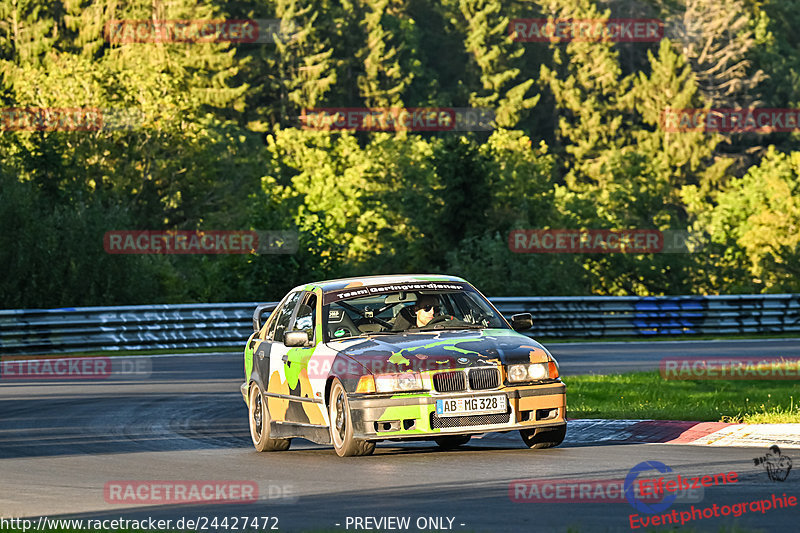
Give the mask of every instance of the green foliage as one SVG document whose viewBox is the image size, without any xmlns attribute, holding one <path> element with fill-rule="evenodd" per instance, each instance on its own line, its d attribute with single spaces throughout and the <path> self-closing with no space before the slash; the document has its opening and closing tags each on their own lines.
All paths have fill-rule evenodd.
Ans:
<svg viewBox="0 0 800 533">
<path fill-rule="evenodd" d="M 782 153 L 770 148 L 759 166 L 751 168 L 743 178 L 734 181 L 728 189 L 719 193 L 716 206 L 699 217 L 698 225 L 703 225 L 712 236 L 714 245 L 727 260 L 737 265 L 754 284 L 766 292 L 797 292 L 800 287 L 800 152 Z"/>
<path fill-rule="evenodd" d="M 295 112 L 308 108 L 314 108 L 336 81 L 336 72 L 332 69 L 331 58 L 333 50 L 319 40 L 316 25 L 319 15 L 319 11 L 312 11 L 312 5 L 300 7 L 297 0 L 280 0 L 277 4 L 276 15 L 281 21 L 281 34 L 275 36 L 278 65 L 286 94 L 286 99 L 293 104 Z"/>
<path fill-rule="evenodd" d="M 497 126 L 505 128 L 514 128 L 520 120 L 522 112 L 535 106 L 539 99 L 538 95 L 526 98 L 526 94 L 535 82 L 532 78 L 516 85 L 511 85 L 520 74 L 520 69 L 515 67 L 516 60 L 522 56 L 524 51 L 520 46 L 514 45 L 508 32 L 509 18 L 502 15 L 503 5 L 497 0 L 459 0 L 459 8 L 465 20 L 467 30 L 464 46 L 479 74 L 481 90 L 474 92 L 470 95 L 470 105 L 477 107 L 490 107 L 495 109 Z"/>
<path fill-rule="evenodd" d="M 402 96 L 404 91 L 414 77 L 414 71 L 403 69 L 400 64 L 398 48 L 392 44 L 392 33 L 386 29 L 383 19 L 391 17 L 385 12 L 390 0 L 365 0 L 366 11 L 363 23 L 364 32 L 366 37 L 365 46 L 357 53 L 357 57 L 363 61 L 363 72 L 358 78 L 357 82 L 361 97 L 368 107 L 403 107 Z"/>
<path fill-rule="evenodd" d="M 0 231 L 0 261 L 4 266 L 4 274 L 0 279 L 0 294 L 5 307 L 12 308 L 46 308 L 66 305 L 125 304 L 146 303 L 162 290 L 176 290 L 168 280 L 174 274 L 164 256 L 141 256 L 127 257 L 105 254 L 103 250 L 103 235 L 108 228 L 131 227 L 131 215 L 122 208 L 108 208 L 94 198 L 68 205 L 51 205 L 43 199 L 33 182 L 20 183 L 8 169 L 3 169 L 0 178 L 2 197 L 0 204 L 0 224 L 5 228 L 19 228 L 23 231 Z M 182 294 L 171 294 L 164 301 L 181 301 Z"/>
<path fill-rule="evenodd" d="M 96 0 L 14 0 L 0 3 L 0 107 L 94 108 L 118 126 L 86 131 L 3 131 L 0 135 L 0 220 L 11 230 L 0 236 L 0 259 L 8 272 L 0 282 L 0 295 L 5 307 L 277 299 L 293 286 L 316 278 L 393 272 L 446 272 L 464 276 L 490 295 L 670 294 L 798 290 L 800 154 L 791 145 L 798 133 L 729 135 L 666 131 L 661 120 L 665 109 L 707 108 L 719 97 L 760 96 L 768 107 L 798 107 L 797 1 L 738 2 L 731 6 L 737 28 L 721 36 L 713 34 L 714 20 L 699 21 L 695 32 L 671 33 L 659 43 L 572 42 L 568 43 L 515 43 L 507 31 L 510 19 L 550 17 L 579 19 L 621 17 L 594 0 L 541 0 L 508 4 L 495 0 L 447 0 L 438 4 L 414 0 L 217 0 L 209 3 Z M 299 251 L 292 255 L 109 255 L 101 247 L 105 231 L 123 229 L 244 229 L 300 231 Z M 526 254 L 510 252 L 508 238 L 510 230 L 548 228 L 688 230 L 707 236 L 699 254 Z M 296 119 L 305 108 L 358 107 L 489 107 L 496 115 L 493 132 L 352 132 L 303 130 Z M 110 20 L 282 19 L 275 43 L 180 42 L 109 43 L 103 33 Z M 685 22 L 692 9 L 708 12 L 708 1 L 645 2 L 634 15 Z M 698 35 L 711 35 L 714 53 L 729 51 L 743 63 L 717 74 L 692 47 Z M 717 78 L 728 85 L 714 93 Z"/>
</svg>

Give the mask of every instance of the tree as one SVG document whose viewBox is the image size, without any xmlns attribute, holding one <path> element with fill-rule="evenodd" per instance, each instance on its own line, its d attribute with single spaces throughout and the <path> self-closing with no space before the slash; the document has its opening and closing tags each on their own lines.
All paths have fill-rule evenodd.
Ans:
<svg viewBox="0 0 800 533">
<path fill-rule="evenodd" d="M 532 78 L 514 85 L 521 72 L 516 64 L 525 51 L 519 45 L 515 44 L 507 33 L 510 18 L 500 15 L 503 8 L 499 0 L 459 0 L 459 9 L 466 22 L 465 48 L 470 57 L 473 68 L 478 70 L 481 89 L 470 94 L 470 105 L 476 107 L 489 107 L 495 110 L 495 122 L 499 128 L 514 128 L 521 119 L 525 111 L 534 107 L 539 99 L 539 95 L 526 96 L 535 82 Z"/>
<path fill-rule="evenodd" d="M 380 253 L 384 245 L 376 237 L 376 233 L 387 225 L 378 205 L 372 205 L 370 199 L 377 186 L 369 178 L 372 162 L 359 147 L 355 137 L 346 133 L 334 136 L 324 132 L 276 128 L 268 138 L 268 174 L 261 180 L 264 191 L 279 202 L 286 204 L 295 225 L 300 232 L 312 235 L 328 250 L 318 250 L 320 261 L 334 263 L 341 260 L 355 265 L 371 255 Z"/>
<path fill-rule="evenodd" d="M 732 0 L 721 3 L 713 0 L 685 0 L 685 11 L 672 18 L 669 30 L 672 40 L 692 67 L 699 91 L 707 105 L 713 109 L 737 109 L 759 107 L 762 103 L 761 83 L 768 77 L 764 71 L 754 66 L 752 60 L 758 44 L 754 31 L 755 27 L 751 13 L 744 0 Z M 734 169 L 740 176 L 751 163 L 753 153 L 759 151 L 762 143 L 761 135 L 720 132 L 722 142 L 716 148 L 717 154 L 737 163 Z"/>
<path fill-rule="evenodd" d="M 699 90 L 705 100 L 714 108 L 732 108 L 756 106 L 760 104 L 759 85 L 767 76 L 761 69 L 752 70 L 751 51 L 756 44 L 751 19 L 744 0 L 730 0 L 722 3 L 711 0 L 685 0 L 685 10 L 672 18 L 668 31 L 674 44 L 678 46 L 691 65 L 696 77 Z"/>
<path fill-rule="evenodd" d="M 252 157 L 255 136 L 235 129 L 222 118 L 228 107 L 236 108 L 247 86 L 230 86 L 237 69 L 228 43 L 107 43 L 104 34 L 106 22 L 113 19 L 166 19 L 215 18 L 213 9 L 184 2 L 126 5 L 103 1 L 53 4 L 45 34 L 60 36 L 51 49 L 25 45 L 27 38 L 2 44 L 9 53 L 0 62 L 4 81 L 3 104 L 10 107 L 67 109 L 76 107 L 101 118 L 102 127 L 65 131 L 54 130 L 5 132 L 0 147 L 6 173 L 19 183 L 3 187 L 37 208 L 23 214 L 6 204 L 4 214 L 20 223 L 22 233 L 35 239 L 39 246 L 22 246 L 25 238 L 9 244 L 17 270 L 29 274 L 13 279 L 21 293 L 40 303 L 123 303 L 132 301 L 187 298 L 186 276 L 176 273 L 174 263 L 189 265 L 198 258 L 108 256 L 102 248 L 103 233 L 108 230 L 197 228 L 210 221 L 220 225 L 213 229 L 235 228 L 244 221 L 230 207 L 243 200 L 258 181 L 257 158 Z M 42 14 L 41 4 L 16 4 L 17 35 L 28 35 L 39 27 L 21 14 Z M 127 272 L 138 272 L 153 282 L 131 283 Z M 60 245 L 61 231 L 68 233 L 70 242 Z M 88 276 L 97 267 L 103 275 Z M 23 52 L 10 46 L 27 46 Z"/>
<path fill-rule="evenodd" d="M 617 53 L 609 41 L 577 41 L 567 43 L 566 48 L 557 44 L 552 46 L 554 69 L 544 64 L 541 68 L 541 78 L 553 94 L 558 119 L 557 138 L 566 153 L 566 182 L 571 189 L 578 189 L 587 184 L 590 188 L 603 185 L 608 178 L 607 165 L 604 154 L 623 154 L 633 148 L 624 125 L 623 106 L 619 100 L 629 89 L 631 82 L 629 77 L 623 78 Z M 589 0 L 583 0 L 576 4 L 553 5 L 554 15 L 560 19 L 577 19 L 608 20 L 608 11 L 601 15 Z"/>
<path fill-rule="evenodd" d="M 391 16 L 385 12 L 390 0 L 363 0 L 366 9 L 363 26 L 366 37 L 366 45 L 358 52 L 357 57 L 363 61 L 363 72 L 358 78 L 359 93 L 368 107 L 403 107 L 403 93 L 414 78 L 414 72 L 402 68 L 399 59 L 399 45 L 393 45 L 394 36 L 386 27 L 382 19 Z"/>
<path fill-rule="evenodd" d="M 36 62 L 48 51 L 61 44 L 58 22 L 63 16 L 63 7 L 62 2 L 43 2 L 39 0 L 17 0 L 0 3 L 0 51 L 0 59 L 7 61 L 13 60 L 25 63 Z M 12 73 L 4 69 L 0 72 L 6 78 Z"/>
<path fill-rule="evenodd" d="M 770 147 L 760 165 L 750 168 L 745 176 L 732 182 L 730 188 L 717 195 L 717 206 L 699 216 L 697 225 L 707 229 L 711 237 L 711 251 L 717 254 L 728 272 L 745 271 L 749 279 L 739 276 L 720 280 L 717 290 L 724 291 L 796 292 L 800 289 L 800 211 L 800 152 L 782 153 Z"/>
<path fill-rule="evenodd" d="M 287 120 L 290 112 L 286 108 L 287 103 L 293 104 L 291 111 L 295 113 L 301 110 L 316 107 L 336 81 L 337 77 L 331 58 L 334 49 L 320 40 L 316 24 L 319 17 L 319 12 L 314 4 L 310 3 L 301 8 L 299 0 L 278 0 L 276 14 L 281 21 L 281 33 L 275 36 L 275 44 L 277 60 L 285 96 L 282 96 L 284 111 L 281 115 L 281 124 L 295 123 Z"/>
<path fill-rule="evenodd" d="M 675 51 L 668 39 L 663 39 L 660 44 L 657 56 L 648 51 L 650 73 L 639 72 L 633 80 L 631 91 L 621 99 L 627 109 L 636 114 L 636 127 L 631 133 L 638 151 L 646 155 L 649 165 L 664 184 L 663 190 L 657 193 L 675 208 L 670 219 L 661 220 L 671 225 L 687 223 L 687 214 L 683 211 L 681 193 L 685 186 L 698 186 L 705 195 L 720 186 L 726 176 L 725 172 L 732 161 L 727 158 L 714 158 L 714 149 L 721 139 L 719 135 L 703 131 L 674 131 L 668 123 L 667 114 L 676 110 L 701 108 L 705 105 L 687 60 Z"/>
</svg>

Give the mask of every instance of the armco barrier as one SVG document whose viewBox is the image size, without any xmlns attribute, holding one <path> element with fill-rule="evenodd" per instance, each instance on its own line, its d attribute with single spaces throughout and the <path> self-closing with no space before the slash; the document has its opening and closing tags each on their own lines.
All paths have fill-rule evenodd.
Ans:
<svg viewBox="0 0 800 533">
<path fill-rule="evenodd" d="M 717 334 L 789 333 L 800 332 L 800 294 L 775 294 L 769 295 L 673 296 L 655 297 L 529 297 L 525 298 L 509 297 L 491 298 L 492 303 L 506 316 L 520 312 L 530 312 L 534 317 L 533 336 L 551 337 L 626 336 Z"/>
<path fill-rule="evenodd" d="M 225 347 L 241 346 L 252 331 L 252 317 L 256 303 L 224 303 L 218 304 L 141 305 L 135 306 L 18 310 L 0 310 L 0 354 L 27 354 L 105 350 L 129 350 Z"/>
<path fill-rule="evenodd" d="M 585 337 L 717 334 L 800 333 L 800 294 L 768 295 L 681 296 L 659 297 L 500 297 L 490 299 L 506 317 L 522 312 L 530 312 L 534 318 L 534 328 L 528 333 L 535 337 Z M 72 308 L 41 310 L 0 310 L 0 354 L 30 354 L 78 351 L 164 349 L 227 347 L 241 348 L 252 330 L 252 315 L 257 303 L 146 305 L 141 306 Z"/>
</svg>

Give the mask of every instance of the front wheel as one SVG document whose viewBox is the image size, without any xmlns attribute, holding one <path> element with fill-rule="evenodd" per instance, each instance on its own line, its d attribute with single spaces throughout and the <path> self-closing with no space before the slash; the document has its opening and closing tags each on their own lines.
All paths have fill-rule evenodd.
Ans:
<svg viewBox="0 0 800 533">
<path fill-rule="evenodd" d="M 265 397 L 257 383 L 253 383 L 251 387 L 249 399 L 249 418 L 251 438 L 255 447 L 258 452 L 271 451 L 280 451 L 287 450 L 290 446 L 290 439 L 278 439 L 270 438 L 270 418 Z"/>
<path fill-rule="evenodd" d="M 566 434 L 566 424 L 556 427 L 536 428 L 519 430 L 523 440 L 528 447 L 532 449 L 543 449 L 557 446 L 563 442 Z"/>
<path fill-rule="evenodd" d="M 331 440 L 337 454 L 341 457 L 372 455 L 376 443 L 354 438 L 353 424 L 346 392 L 339 379 L 335 379 L 332 385 L 329 400 L 329 413 Z"/>
</svg>

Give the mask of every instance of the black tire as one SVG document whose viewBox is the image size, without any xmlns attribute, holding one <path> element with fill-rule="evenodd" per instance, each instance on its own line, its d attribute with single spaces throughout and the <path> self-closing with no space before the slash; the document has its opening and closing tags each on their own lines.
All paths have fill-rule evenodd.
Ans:
<svg viewBox="0 0 800 533">
<path fill-rule="evenodd" d="M 532 449 L 543 449 L 557 446 L 563 442 L 566 434 L 566 424 L 557 427 L 537 428 L 519 430 L 523 440 L 528 447 Z"/>
<path fill-rule="evenodd" d="M 331 441 L 337 454 L 341 457 L 360 456 L 371 455 L 375 448 L 375 442 L 368 441 L 354 438 L 353 424 L 346 392 L 338 377 L 332 382 L 328 408 L 330 424 Z"/>
<path fill-rule="evenodd" d="M 255 448 L 258 452 L 273 451 L 282 451 L 286 450 L 290 447 L 291 439 L 274 439 L 269 437 L 270 417 L 265 398 L 258 384 L 252 383 L 249 398 L 249 421 L 251 438 Z"/>
<path fill-rule="evenodd" d="M 441 449 L 446 450 L 451 450 L 463 445 L 469 442 L 471 438 L 471 435 L 457 435 L 453 436 L 448 436 L 438 437 L 434 439 L 436 443 Z"/>
</svg>

